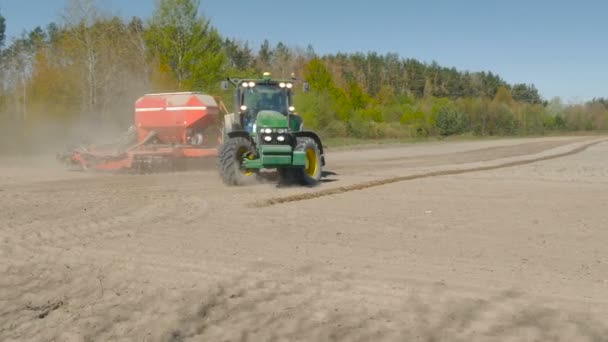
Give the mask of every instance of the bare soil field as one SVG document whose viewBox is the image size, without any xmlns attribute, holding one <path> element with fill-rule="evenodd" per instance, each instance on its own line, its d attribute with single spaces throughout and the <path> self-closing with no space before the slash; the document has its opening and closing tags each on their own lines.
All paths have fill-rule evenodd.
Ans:
<svg viewBox="0 0 608 342">
<path fill-rule="evenodd" d="M 0 341 L 608 341 L 608 137 L 593 136 L 436 143 L 327 151 L 326 182 L 314 188 L 279 186 L 271 178 L 250 187 L 224 187 L 215 169 L 148 175 L 121 175 L 67 171 L 51 157 L 0 159 Z"/>
</svg>

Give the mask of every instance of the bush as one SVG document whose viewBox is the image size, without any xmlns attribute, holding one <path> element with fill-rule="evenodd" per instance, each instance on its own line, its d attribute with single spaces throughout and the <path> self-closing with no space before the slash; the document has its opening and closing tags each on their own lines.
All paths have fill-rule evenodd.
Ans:
<svg viewBox="0 0 608 342">
<path fill-rule="evenodd" d="M 373 139 L 377 137 L 373 121 L 368 121 L 360 119 L 354 119 L 348 123 L 350 134 L 353 137 L 362 139 L 369 138 Z"/>
<path fill-rule="evenodd" d="M 334 111 L 335 104 L 331 97 L 328 94 L 315 92 L 303 93 L 295 97 L 296 107 L 298 110 L 304 121 L 304 125 L 312 129 L 320 129 L 328 126 L 330 122 L 336 119 L 335 109 Z"/>
<path fill-rule="evenodd" d="M 425 123 L 426 117 L 424 112 L 420 111 L 413 111 L 411 112 L 407 112 L 401 116 L 400 121 L 402 124 L 407 125 L 422 125 Z"/>
<path fill-rule="evenodd" d="M 502 135 L 514 135 L 517 131 L 517 127 L 514 114 L 508 109 L 504 108 L 499 114 L 496 120 L 496 129 L 495 134 Z"/>
<path fill-rule="evenodd" d="M 353 118 L 356 119 L 361 119 L 365 121 L 369 121 L 382 122 L 383 118 L 381 109 L 377 107 L 370 107 L 368 108 L 360 109 L 354 112 L 353 114 Z"/>
<path fill-rule="evenodd" d="M 409 136 L 408 132 L 397 122 L 391 123 L 382 123 L 378 124 L 378 131 L 382 138 L 393 139 L 398 139 L 405 138 Z"/>
<path fill-rule="evenodd" d="M 466 125 L 466 118 L 465 114 L 455 108 L 451 107 L 443 107 L 438 111 L 436 119 L 436 127 L 438 128 L 440 135 L 445 136 L 464 133 L 463 132 Z"/>
<path fill-rule="evenodd" d="M 551 115 L 546 115 L 544 118 L 543 122 L 543 126 L 545 130 L 555 130 L 557 125 L 556 122 L 557 121 L 557 117 L 549 116 Z"/>
<path fill-rule="evenodd" d="M 557 115 L 555 118 L 555 128 L 559 130 L 562 130 L 566 128 L 567 124 L 566 120 L 560 115 Z"/>
<path fill-rule="evenodd" d="M 349 135 L 349 129 L 348 124 L 342 121 L 335 120 L 330 122 L 328 126 L 324 129 L 324 133 L 331 137 L 337 137 L 341 138 L 346 137 Z"/>
<path fill-rule="evenodd" d="M 406 129 L 410 137 L 427 137 L 430 133 L 427 123 L 426 114 L 422 111 L 413 111 L 411 112 L 407 112 L 401 116 L 400 122 Z"/>
</svg>

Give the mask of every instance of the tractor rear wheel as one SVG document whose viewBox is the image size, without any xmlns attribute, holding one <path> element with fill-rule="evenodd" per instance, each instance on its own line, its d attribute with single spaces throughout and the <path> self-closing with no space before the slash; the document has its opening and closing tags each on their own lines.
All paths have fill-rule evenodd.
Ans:
<svg viewBox="0 0 608 342">
<path fill-rule="evenodd" d="M 322 175 L 322 170 L 320 149 L 314 139 L 306 137 L 297 138 L 297 145 L 295 149 L 297 151 L 305 152 L 306 164 L 304 167 L 296 169 L 297 177 L 302 185 L 314 186 L 320 182 Z"/>
<path fill-rule="evenodd" d="M 254 170 L 245 169 L 243 166 L 243 159 L 247 157 L 253 157 L 253 147 L 252 143 L 249 139 L 242 137 L 235 137 L 233 138 L 226 138 L 220 148 L 218 157 L 219 167 L 219 171 L 223 181 L 227 185 L 247 185 L 255 180 L 257 172 Z"/>
</svg>

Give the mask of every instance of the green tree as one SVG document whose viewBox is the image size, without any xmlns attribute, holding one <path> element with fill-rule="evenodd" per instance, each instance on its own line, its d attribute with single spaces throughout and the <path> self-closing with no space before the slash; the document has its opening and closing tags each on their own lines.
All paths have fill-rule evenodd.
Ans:
<svg viewBox="0 0 608 342">
<path fill-rule="evenodd" d="M 534 85 L 520 84 L 515 84 L 512 89 L 513 100 L 525 102 L 533 104 L 538 104 L 542 102 L 541 98 L 538 91 Z"/>
<path fill-rule="evenodd" d="M 436 124 L 439 131 L 441 135 L 446 136 L 450 135 L 459 134 L 463 132 L 466 126 L 465 119 L 465 115 L 454 106 L 446 106 L 439 109 L 436 119 Z"/>
<path fill-rule="evenodd" d="M 487 114 L 484 118 L 484 132 L 489 135 L 506 135 L 514 133 L 516 129 L 516 125 L 514 112 L 515 106 L 515 102 L 512 97 L 510 90 L 504 86 L 499 86 L 496 91 L 494 98 L 491 103 Z M 525 122 L 525 118 L 519 121 Z"/>
<path fill-rule="evenodd" d="M 56 23 L 52 22 L 53 23 L 48 24 L 46 29 L 48 37 L 48 40 L 50 44 L 56 44 L 60 38 L 60 31 L 59 27 Z"/>
<path fill-rule="evenodd" d="M 365 108 L 372 102 L 370 96 L 364 93 L 361 87 L 354 81 L 352 80 L 347 83 L 347 90 L 349 98 L 350 108 L 354 111 Z"/>
<path fill-rule="evenodd" d="M 254 66 L 254 57 L 252 52 L 247 43 L 243 44 L 236 41 L 232 39 L 225 39 L 223 45 L 224 50 L 227 60 L 226 59 L 227 66 L 231 69 L 231 73 L 237 73 L 237 74 L 242 72 L 246 73 L 251 71 Z"/>
<path fill-rule="evenodd" d="M 269 42 L 266 38 L 262 44 L 261 43 L 260 49 L 258 53 L 257 60 L 257 67 L 260 69 L 265 70 L 267 71 L 271 63 L 273 55 L 273 52 Z"/>
<path fill-rule="evenodd" d="M 306 48 L 305 54 L 306 58 L 306 59 L 310 60 L 317 57 L 317 55 L 312 44 L 308 44 Z"/>
<path fill-rule="evenodd" d="M 321 92 L 331 92 L 335 86 L 333 79 L 333 75 L 329 71 L 321 59 L 316 58 L 310 61 L 307 66 L 305 72 L 305 77 L 309 83 L 312 90 L 315 90 Z"/>
<path fill-rule="evenodd" d="M 325 108 L 332 108 L 329 110 L 316 113 L 319 117 L 317 121 L 321 124 L 337 116 L 343 121 L 347 121 L 350 113 L 350 104 L 346 92 L 335 85 L 333 75 L 327 68 L 324 62 L 319 59 L 312 59 L 306 66 L 304 72 L 304 78 L 310 83 L 311 92 L 306 97 L 315 96 L 328 96 L 323 101 Z M 299 108 L 304 111 L 307 108 Z"/>
<path fill-rule="evenodd" d="M 283 42 L 279 42 L 276 46 L 273 52 L 271 66 L 270 68 L 264 71 L 270 71 L 274 76 L 286 78 L 290 76 L 292 72 L 295 72 L 295 68 L 297 67 L 295 62 L 298 57 L 298 52 L 291 49 L 285 44 Z"/>
<path fill-rule="evenodd" d="M 404 66 L 406 87 L 408 91 L 408 95 L 418 98 L 422 97 L 424 94 L 426 79 L 424 75 L 425 71 L 424 65 L 415 59 L 407 59 L 404 63 L 403 68 Z"/>
<path fill-rule="evenodd" d="M 4 47 L 4 43 L 6 38 L 5 31 L 6 33 L 6 24 L 5 19 L 0 12 L 0 50 Z"/>
<path fill-rule="evenodd" d="M 146 36 L 147 45 L 153 55 L 157 56 L 161 63 L 169 67 L 180 89 L 190 89 L 211 88 L 222 75 L 224 64 L 226 60 L 223 50 L 222 39 L 216 29 L 212 27 L 210 21 L 203 15 L 199 15 L 199 8 L 200 2 L 196 0 L 158 0 L 155 12 L 149 24 Z"/>
<path fill-rule="evenodd" d="M 324 129 L 328 127 L 330 123 L 336 120 L 334 108 L 335 107 L 335 103 L 330 94 L 314 91 L 309 92 L 311 93 L 306 93 L 298 94 L 295 98 L 295 105 L 303 119 L 305 126 L 314 129 Z"/>
</svg>

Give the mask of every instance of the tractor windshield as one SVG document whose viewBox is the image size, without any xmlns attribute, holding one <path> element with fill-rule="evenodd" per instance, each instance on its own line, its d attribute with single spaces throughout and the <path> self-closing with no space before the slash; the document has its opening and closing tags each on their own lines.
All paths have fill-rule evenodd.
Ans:
<svg viewBox="0 0 608 342">
<path fill-rule="evenodd" d="M 256 113 L 262 110 L 271 110 L 279 112 L 287 116 L 289 104 L 287 92 L 282 89 L 277 85 L 267 85 L 261 84 L 251 88 L 244 88 L 242 103 L 253 113 Z"/>
</svg>

